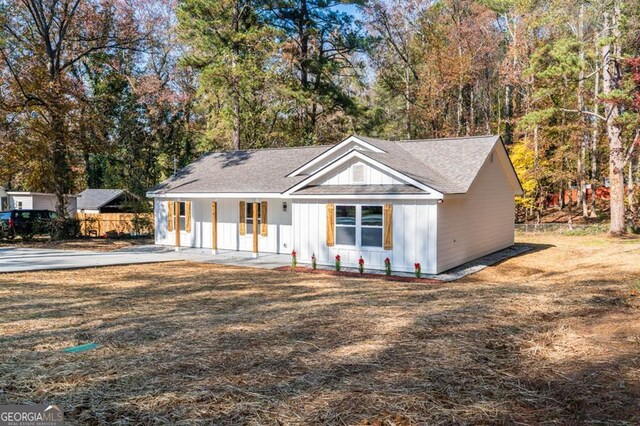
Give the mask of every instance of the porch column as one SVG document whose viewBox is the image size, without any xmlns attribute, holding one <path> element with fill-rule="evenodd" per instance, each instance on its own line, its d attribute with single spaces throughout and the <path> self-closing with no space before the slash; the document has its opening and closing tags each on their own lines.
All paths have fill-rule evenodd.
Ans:
<svg viewBox="0 0 640 426">
<path fill-rule="evenodd" d="M 180 249 L 180 202 L 178 201 L 174 201 L 173 203 L 175 226 L 174 225 L 175 231 L 175 251 L 179 251 Z"/>
<path fill-rule="evenodd" d="M 213 201 L 212 204 L 212 212 L 211 217 L 212 221 L 212 254 L 216 255 L 218 250 L 217 233 L 217 202 Z"/>
<path fill-rule="evenodd" d="M 259 203 L 254 201 L 252 210 L 253 218 L 252 228 L 253 242 L 253 257 L 256 258 L 258 257 L 258 213 Z"/>
</svg>

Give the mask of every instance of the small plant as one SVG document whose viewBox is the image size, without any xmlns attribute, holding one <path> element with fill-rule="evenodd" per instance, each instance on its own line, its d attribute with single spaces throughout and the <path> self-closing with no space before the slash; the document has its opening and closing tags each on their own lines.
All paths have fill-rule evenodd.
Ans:
<svg viewBox="0 0 640 426">
<path fill-rule="evenodd" d="M 317 259 L 315 255 L 316 254 L 312 254 L 311 261 L 312 269 L 315 270 L 317 269 Z"/>
<path fill-rule="evenodd" d="M 339 254 L 335 256 L 335 268 L 338 273 L 341 269 L 341 257 Z"/>
<path fill-rule="evenodd" d="M 388 256 L 384 261 L 385 265 L 385 274 L 388 276 L 392 275 L 391 274 L 391 261 Z"/>
<path fill-rule="evenodd" d="M 636 296 L 640 295 L 640 280 L 639 280 L 635 282 L 637 283 L 632 284 L 631 289 L 631 295 Z"/>
<path fill-rule="evenodd" d="M 421 264 L 419 263 L 415 263 L 414 266 L 414 270 L 416 278 L 420 278 L 421 276 Z"/>
<path fill-rule="evenodd" d="M 358 263 L 359 273 L 362 274 L 364 273 L 364 266 L 365 262 L 362 256 L 360 256 Z"/>
<path fill-rule="evenodd" d="M 297 254 L 295 250 L 293 250 L 291 254 L 292 256 L 292 263 L 291 261 L 292 268 L 296 268 L 297 264 Z"/>
</svg>

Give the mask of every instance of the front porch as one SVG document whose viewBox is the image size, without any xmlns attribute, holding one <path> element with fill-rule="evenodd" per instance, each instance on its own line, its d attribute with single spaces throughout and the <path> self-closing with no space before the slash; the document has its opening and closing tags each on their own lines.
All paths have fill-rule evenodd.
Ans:
<svg viewBox="0 0 640 426">
<path fill-rule="evenodd" d="M 146 253 L 154 253 L 165 254 L 173 259 L 196 262 L 217 264 L 264 269 L 273 269 L 291 265 L 291 255 L 287 254 L 265 253 L 259 253 L 257 259 L 252 251 L 218 250 L 216 254 L 212 253 L 211 249 L 204 248 L 182 247 L 176 252 L 174 246 L 149 245 L 147 246 L 139 246 L 126 249 L 127 252 Z"/>
</svg>

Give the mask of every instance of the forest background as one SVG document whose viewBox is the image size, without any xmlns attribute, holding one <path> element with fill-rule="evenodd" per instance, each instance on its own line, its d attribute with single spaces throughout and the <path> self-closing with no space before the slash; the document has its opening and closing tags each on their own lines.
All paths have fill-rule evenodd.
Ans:
<svg viewBox="0 0 640 426">
<path fill-rule="evenodd" d="M 0 185 L 10 189 L 55 192 L 59 198 L 86 188 L 124 188 L 143 197 L 145 191 L 206 152 L 219 149 L 253 149 L 335 143 L 352 133 L 389 139 L 417 139 L 501 134 L 526 192 L 517 199 L 520 218 L 538 222 L 555 193 L 560 208 L 578 212 L 585 220 L 608 220 L 613 234 L 622 234 L 638 220 L 640 164 L 640 3 L 636 0 L 402 0 L 0 0 Z M 591 196 L 597 188 L 606 188 L 606 203 Z"/>
</svg>

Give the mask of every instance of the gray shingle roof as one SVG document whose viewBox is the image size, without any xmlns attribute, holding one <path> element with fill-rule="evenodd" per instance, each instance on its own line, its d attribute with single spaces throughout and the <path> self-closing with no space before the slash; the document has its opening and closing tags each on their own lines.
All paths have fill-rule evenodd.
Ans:
<svg viewBox="0 0 640 426">
<path fill-rule="evenodd" d="M 446 182 L 442 187 L 444 193 L 466 193 L 495 145 L 499 142 L 499 136 L 481 136 L 475 137 L 422 140 L 404 141 L 397 143 L 428 168 L 435 170 Z M 439 183 L 434 186 L 436 190 Z"/>
<path fill-rule="evenodd" d="M 349 195 L 347 194 L 364 195 L 393 194 L 417 194 L 424 193 L 424 191 L 412 185 L 401 185 L 396 184 L 392 185 L 319 185 L 306 187 L 294 192 L 297 195 Z"/>
<path fill-rule="evenodd" d="M 121 189 L 87 189 L 78 194 L 77 209 L 82 210 L 97 210 L 124 193 L 125 191 Z"/>
<path fill-rule="evenodd" d="M 158 193 L 172 192 L 177 193 L 204 192 L 227 193 L 243 192 L 260 193 L 281 193 L 303 180 L 306 176 L 286 177 L 288 173 L 328 150 L 331 146 L 283 148 L 254 150 L 215 152 L 205 155 L 188 166 L 178 171 L 177 174 L 150 190 Z"/>
<path fill-rule="evenodd" d="M 197 193 L 201 192 L 222 193 L 250 192 L 283 193 L 309 176 L 297 176 L 287 177 L 287 175 L 330 149 L 332 146 L 322 146 L 221 152 L 216 152 L 205 155 L 150 191 L 160 193 Z M 362 154 L 444 194 L 459 193 L 466 193 L 493 148 L 499 141 L 499 136 L 487 136 L 401 141 L 394 141 L 358 136 L 354 136 L 378 148 L 385 152 L 362 151 Z M 351 188 L 354 192 L 362 188 Z M 308 189 L 313 192 L 320 189 Z"/>
</svg>

